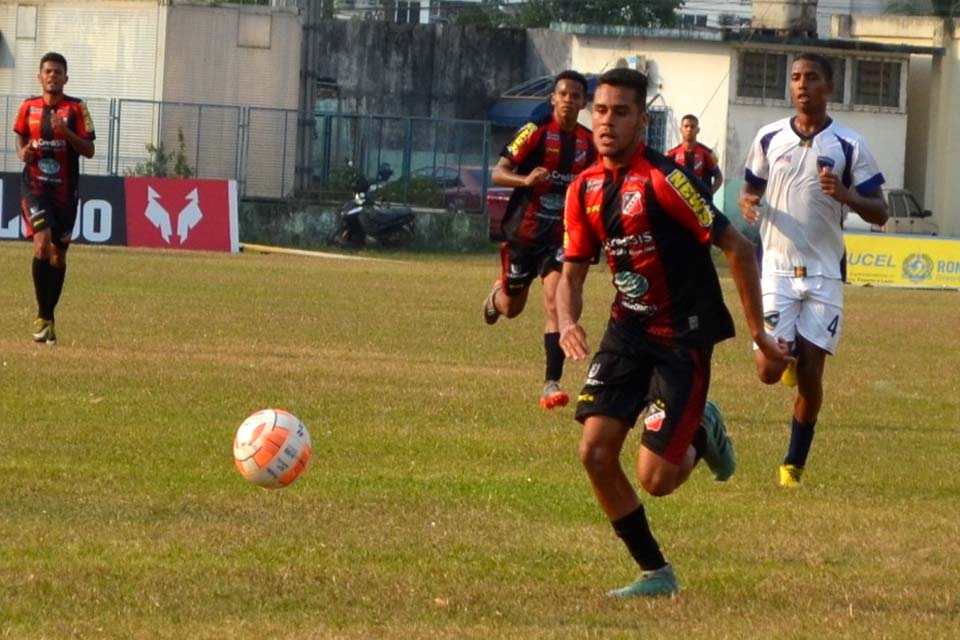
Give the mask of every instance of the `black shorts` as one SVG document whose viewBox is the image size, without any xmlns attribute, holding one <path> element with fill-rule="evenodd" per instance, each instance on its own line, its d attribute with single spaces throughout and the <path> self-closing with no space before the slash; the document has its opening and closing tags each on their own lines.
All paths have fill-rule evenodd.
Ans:
<svg viewBox="0 0 960 640">
<path fill-rule="evenodd" d="M 501 281 L 504 293 L 510 297 L 517 295 L 523 292 L 537 276 L 542 278 L 554 271 L 562 271 L 563 248 L 561 244 L 538 247 L 533 247 L 516 243 L 504 242 L 501 246 Z"/>
<path fill-rule="evenodd" d="M 585 384 L 579 396 L 575 418 L 583 423 L 590 415 L 601 415 L 621 419 L 632 428 L 643 410 L 647 409 L 641 441 L 644 446 L 674 464 L 680 464 L 699 427 L 709 388 L 712 347 L 667 346 L 628 332 L 611 320 L 590 366 Z"/>
<path fill-rule="evenodd" d="M 77 202 L 63 204 L 59 204 L 52 198 L 29 191 L 23 198 L 21 204 L 27 230 L 27 237 L 31 237 L 36 233 L 47 229 L 51 229 L 51 239 L 54 244 L 63 247 L 70 243 L 77 215 Z"/>
</svg>

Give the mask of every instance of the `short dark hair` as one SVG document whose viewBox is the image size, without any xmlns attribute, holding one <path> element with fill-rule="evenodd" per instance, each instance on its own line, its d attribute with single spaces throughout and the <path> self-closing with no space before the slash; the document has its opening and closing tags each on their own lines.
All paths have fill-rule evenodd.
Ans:
<svg viewBox="0 0 960 640">
<path fill-rule="evenodd" d="M 587 80 L 582 74 L 574 70 L 567 69 L 561 72 L 555 76 L 553 84 L 553 91 L 555 91 L 560 81 L 565 79 L 575 81 L 581 85 L 585 96 L 588 92 Z"/>
<path fill-rule="evenodd" d="M 67 70 L 67 61 L 65 57 L 61 54 L 56 52 L 49 52 L 44 54 L 40 61 L 39 67 L 41 70 L 45 62 L 49 62 L 60 63 L 63 67 L 65 73 Z"/>
<path fill-rule="evenodd" d="M 648 84 L 647 76 L 636 70 L 628 68 L 613 68 L 602 74 L 598 82 L 598 87 L 603 84 L 618 87 L 625 87 L 634 89 L 636 96 L 635 102 L 641 107 L 641 111 L 646 111 L 646 99 Z"/>
<path fill-rule="evenodd" d="M 695 124 L 699 125 L 699 118 L 693 114 L 686 114 L 681 118 L 680 122 L 682 123 L 687 120 L 692 120 Z"/>
<path fill-rule="evenodd" d="M 816 53 L 808 52 L 803 52 L 795 57 L 794 61 L 805 60 L 813 63 L 819 66 L 824 76 L 828 82 L 833 82 L 833 70 L 832 65 L 826 57 Z"/>
</svg>

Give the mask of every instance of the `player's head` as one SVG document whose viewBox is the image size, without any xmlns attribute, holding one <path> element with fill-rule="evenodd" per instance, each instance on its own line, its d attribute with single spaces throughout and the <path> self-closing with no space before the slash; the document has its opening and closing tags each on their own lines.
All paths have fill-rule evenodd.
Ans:
<svg viewBox="0 0 960 640">
<path fill-rule="evenodd" d="M 600 155 L 617 163 L 625 162 L 645 137 L 648 115 L 646 109 L 647 79 L 645 75 L 638 71 L 626 68 L 616 68 L 606 72 L 600 77 L 595 95 L 592 114 L 594 142 Z"/>
<path fill-rule="evenodd" d="M 791 68 L 790 79 L 791 96 L 798 112 L 809 113 L 825 112 L 827 103 L 833 91 L 833 73 L 832 66 L 828 59 L 821 55 L 813 53 L 802 53 L 795 58 Z"/>
<path fill-rule="evenodd" d="M 697 143 L 697 136 L 700 130 L 698 117 L 692 114 L 687 114 L 682 117 L 680 127 L 681 136 L 684 143 Z"/>
<path fill-rule="evenodd" d="M 585 107 L 587 98 L 587 82 L 584 76 L 575 70 L 565 70 L 555 76 L 551 96 L 551 101 L 556 119 L 566 128 L 572 127 L 576 124 L 578 113 Z"/>
<path fill-rule="evenodd" d="M 63 85 L 68 81 L 67 72 L 67 63 L 66 59 L 62 54 L 54 52 L 48 52 L 40 59 L 38 78 L 43 89 L 44 93 L 54 95 L 62 93 Z"/>
</svg>

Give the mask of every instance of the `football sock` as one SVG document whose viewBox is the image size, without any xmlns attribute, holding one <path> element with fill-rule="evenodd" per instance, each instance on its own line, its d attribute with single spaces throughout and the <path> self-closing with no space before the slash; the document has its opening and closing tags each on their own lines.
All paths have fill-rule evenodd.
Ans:
<svg viewBox="0 0 960 640">
<path fill-rule="evenodd" d="M 544 345 L 546 357 L 546 365 L 545 380 L 552 380 L 559 381 L 562 376 L 565 356 L 559 342 L 560 338 L 559 332 L 544 333 Z"/>
<path fill-rule="evenodd" d="M 637 509 L 622 518 L 611 523 L 618 537 L 622 539 L 634 559 L 644 571 L 653 571 L 661 568 L 667 564 L 661 552 L 658 544 L 650 530 L 643 505 L 641 503 Z"/>
<path fill-rule="evenodd" d="M 36 298 L 38 306 L 38 317 L 48 320 L 52 318 L 52 311 L 49 304 L 50 279 L 49 275 L 50 265 L 48 261 L 34 257 L 32 264 L 32 274 Z"/>
<path fill-rule="evenodd" d="M 707 446 L 707 435 L 702 423 L 698 428 L 692 442 L 695 452 L 695 462 L 700 460 L 702 458 Z"/>
<path fill-rule="evenodd" d="M 812 444 L 816 422 L 808 424 L 801 423 L 795 417 L 792 419 L 791 436 L 788 451 L 782 463 L 801 467 L 805 466 L 806 461 Z"/>
<path fill-rule="evenodd" d="M 54 312 L 61 296 L 65 279 L 66 265 L 61 268 L 57 268 L 50 264 L 49 267 L 49 303 L 50 319 L 54 320 Z"/>
</svg>

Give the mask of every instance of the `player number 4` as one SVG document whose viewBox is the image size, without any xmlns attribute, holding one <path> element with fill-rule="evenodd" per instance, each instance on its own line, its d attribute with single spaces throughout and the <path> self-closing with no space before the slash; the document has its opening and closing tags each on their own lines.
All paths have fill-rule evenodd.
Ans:
<svg viewBox="0 0 960 640">
<path fill-rule="evenodd" d="M 828 325 L 827 329 L 830 333 L 832 337 L 836 336 L 839 320 L 839 315 L 836 315 Z"/>
</svg>

